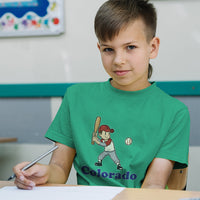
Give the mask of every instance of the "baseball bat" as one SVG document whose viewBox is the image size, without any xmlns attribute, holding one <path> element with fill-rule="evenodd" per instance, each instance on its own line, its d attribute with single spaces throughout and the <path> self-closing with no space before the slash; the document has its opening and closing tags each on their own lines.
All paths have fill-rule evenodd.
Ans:
<svg viewBox="0 0 200 200">
<path fill-rule="evenodd" d="M 95 137 L 97 135 L 97 131 L 101 121 L 101 117 L 98 116 L 96 119 L 94 127 L 94 131 L 92 135 L 92 140 L 91 144 L 94 144 L 93 137 Z"/>
</svg>

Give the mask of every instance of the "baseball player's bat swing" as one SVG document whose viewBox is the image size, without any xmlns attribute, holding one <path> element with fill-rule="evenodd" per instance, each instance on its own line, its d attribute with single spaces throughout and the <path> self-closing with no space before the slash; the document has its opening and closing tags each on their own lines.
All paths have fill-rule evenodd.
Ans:
<svg viewBox="0 0 200 200">
<path fill-rule="evenodd" d="M 92 135 L 92 140 L 91 144 L 94 144 L 93 138 L 97 136 L 97 131 L 99 127 L 101 121 L 101 117 L 98 116 L 96 119 L 94 127 L 94 131 Z"/>
</svg>

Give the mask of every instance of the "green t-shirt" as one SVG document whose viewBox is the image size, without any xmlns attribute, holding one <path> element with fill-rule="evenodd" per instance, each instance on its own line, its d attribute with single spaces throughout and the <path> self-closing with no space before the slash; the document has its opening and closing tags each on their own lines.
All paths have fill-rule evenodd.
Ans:
<svg viewBox="0 0 200 200">
<path fill-rule="evenodd" d="M 76 155 L 74 161 L 74 166 L 77 172 L 78 184 L 85 185 L 95 185 L 118 186 L 136 188 L 140 188 L 148 167 L 154 158 L 162 158 L 175 161 L 175 168 L 182 168 L 187 167 L 189 143 L 189 136 L 190 122 L 188 109 L 182 102 L 168 95 L 158 88 L 155 83 L 145 89 L 138 91 L 122 91 L 111 86 L 110 81 L 97 83 L 84 83 L 76 84 L 68 88 L 60 108 L 45 136 L 50 139 L 76 149 Z M 95 121 L 97 117 L 101 118 L 98 135 L 97 133 L 99 143 L 91 144 Z"/>
</svg>

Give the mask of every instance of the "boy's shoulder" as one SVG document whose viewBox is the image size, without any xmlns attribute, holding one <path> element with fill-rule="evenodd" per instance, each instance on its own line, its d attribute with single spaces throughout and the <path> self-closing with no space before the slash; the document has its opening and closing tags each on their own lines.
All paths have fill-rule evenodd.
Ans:
<svg viewBox="0 0 200 200">
<path fill-rule="evenodd" d="M 182 102 L 178 99 L 173 96 L 170 95 L 163 90 L 157 86 L 157 92 L 159 93 L 156 93 L 160 96 L 157 96 L 158 98 L 166 104 L 170 106 L 177 107 L 179 107 L 181 109 L 187 109 L 187 106 Z"/>
<path fill-rule="evenodd" d="M 100 86 L 104 85 L 105 82 L 82 82 L 80 83 L 76 83 L 70 86 L 69 89 L 72 90 L 89 89 L 88 88 L 90 89 L 94 87 L 102 87 Z"/>
<path fill-rule="evenodd" d="M 80 83 L 76 83 L 67 88 L 66 94 L 78 94 L 76 93 L 80 94 L 81 92 L 81 94 L 86 93 L 92 93 L 96 91 L 96 92 L 102 89 L 103 91 L 106 82 L 84 82 Z"/>
</svg>

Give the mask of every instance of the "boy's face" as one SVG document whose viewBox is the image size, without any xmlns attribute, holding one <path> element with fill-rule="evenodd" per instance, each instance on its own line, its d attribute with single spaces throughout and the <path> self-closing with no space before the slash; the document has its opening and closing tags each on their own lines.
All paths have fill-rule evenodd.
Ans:
<svg viewBox="0 0 200 200">
<path fill-rule="evenodd" d="M 103 132 L 99 133 L 100 137 L 105 140 L 108 140 L 110 137 L 110 132 L 102 131 Z"/>
<path fill-rule="evenodd" d="M 149 86 L 150 84 L 148 81 L 148 72 L 149 60 L 156 57 L 158 52 L 159 44 L 159 38 L 153 38 L 149 43 L 146 38 L 145 27 L 143 20 L 139 19 L 128 25 L 127 29 L 122 29 L 117 36 L 115 36 L 113 40 L 104 42 L 105 41 L 99 41 L 98 47 L 100 51 L 103 65 L 106 71 L 112 79 L 111 83 L 113 87 L 123 90 L 130 91 L 134 91 L 143 89 Z"/>
</svg>

